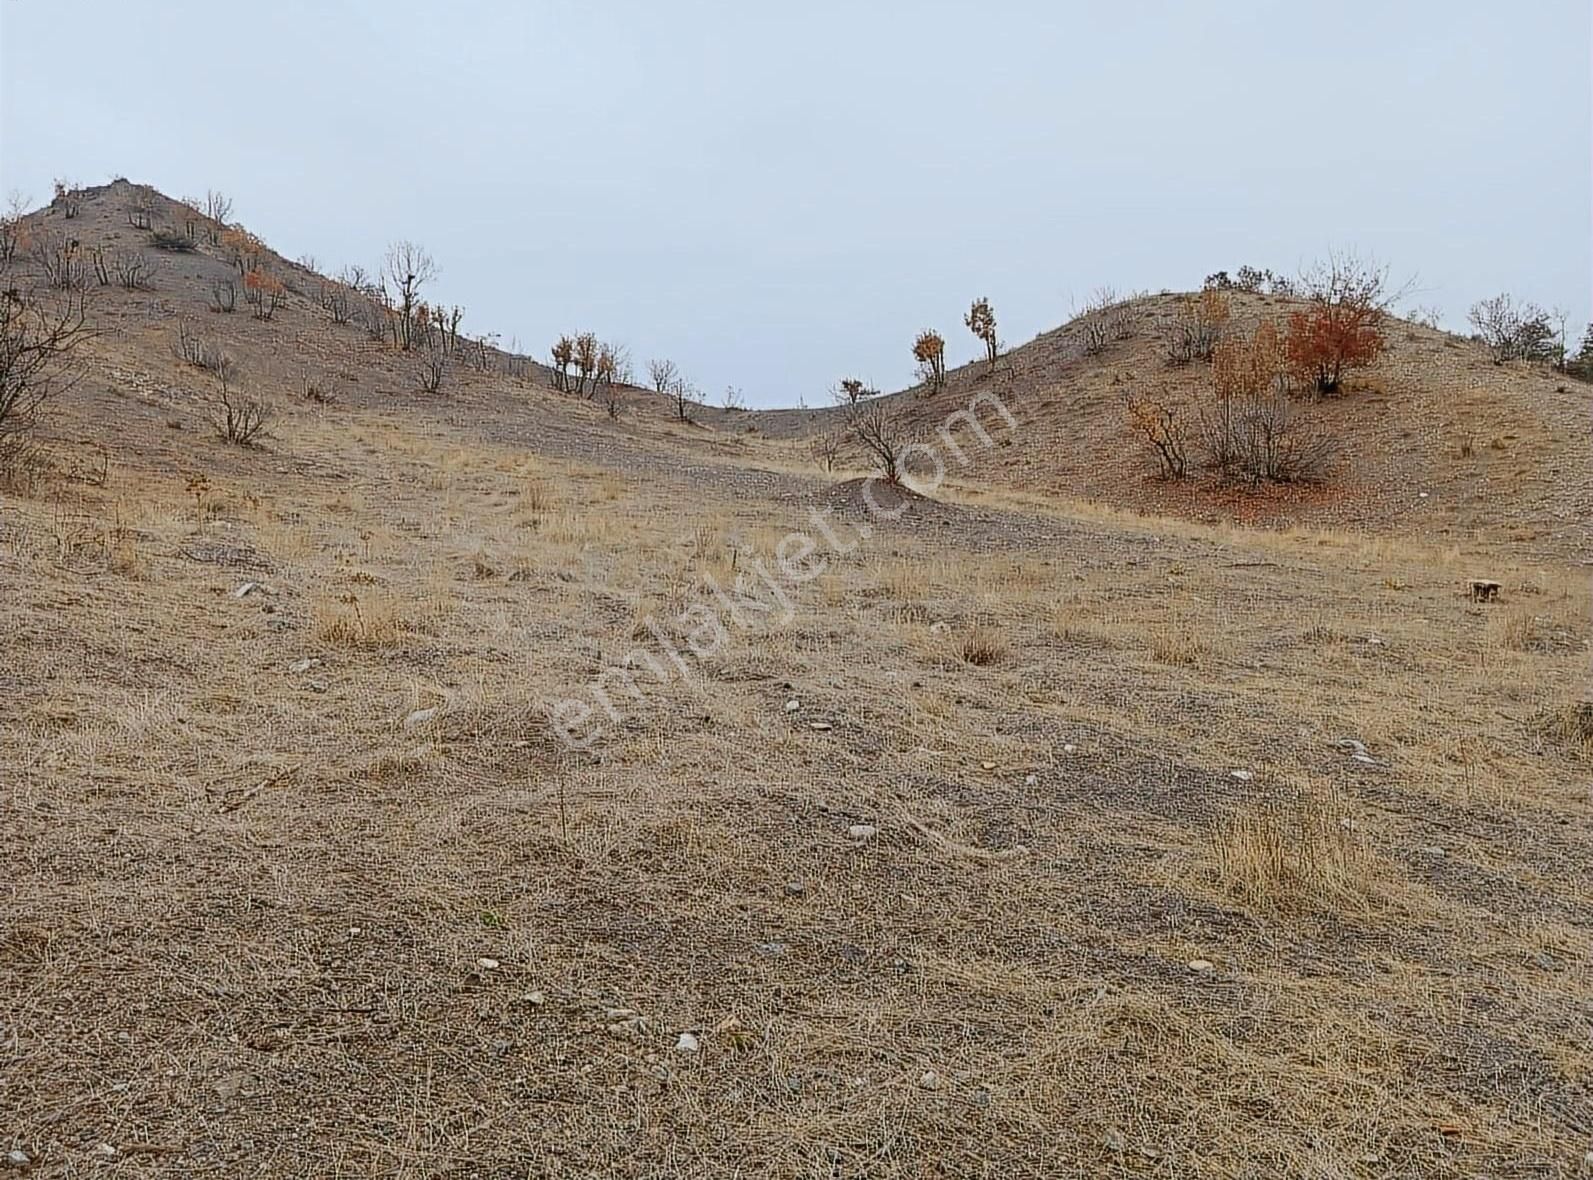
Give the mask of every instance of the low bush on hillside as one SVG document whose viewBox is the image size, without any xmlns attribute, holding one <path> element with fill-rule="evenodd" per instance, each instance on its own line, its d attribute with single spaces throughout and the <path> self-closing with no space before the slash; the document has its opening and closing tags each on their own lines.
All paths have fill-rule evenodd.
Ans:
<svg viewBox="0 0 1593 1180">
<path fill-rule="evenodd" d="M 1563 365 L 1566 354 L 1563 319 L 1529 301 L 1517 304 L 1507 292 L 1478 302 L 1469 309 L 1468 319 L 1496 364 L 1517 360 Z"/>
<path fill-rule="evenodd" d="M 1166 358 L 1171 365 L 1184 365 L 1209 359 L 1230 317 L 1229 300 L 1218 290 L 1213 288 L 1183 299 L 1165 337 Z"/>
</svg>

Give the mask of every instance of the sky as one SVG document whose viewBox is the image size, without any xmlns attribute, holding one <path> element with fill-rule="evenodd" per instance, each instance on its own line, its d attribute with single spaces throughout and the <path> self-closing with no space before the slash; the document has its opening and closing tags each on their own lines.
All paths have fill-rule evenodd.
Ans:
<svg viewBox="0 0 1593 1180">
<path fill-rule="evenodd" d="M 955 365 L 979 352 L 961 317 L 974 296 L 990 297 L 1005 341 L 1016 345 L 1067 320 L 1096 289 L 1193 289 L 1208 272 L 1250 264 L 1292 274 L 1332 248 L 1374 256 L 1455 329 L 1472 302 L 1503 290 L 1590 319 L 1593 126 L 1590 122 L 1590 7 L 1587 0 L 1219 3 L 813 0 L 798 4 L 661 0 L 284 0 L 246 5 L 184 0 L 0 0 L 0 188 L 44 201 L 57 175 L 93 185 L 121 175 L 177 196 L 218 188 L 234 198 L 234 216 L 288 257 L 374 266 L 394 239 L 421 242 L 441 267 L 432 295 L 466 309 L 466 326 L 541 356 L 559 332 L 590 329 L 627 347 L 640 373 L 649 357 L 671 357 L 710 402 L 734 385 L 753 406 L 820 404 L 845 375 L 891 390 L 910 383 L 914 334 L 937 327 Z"/>
</svg>

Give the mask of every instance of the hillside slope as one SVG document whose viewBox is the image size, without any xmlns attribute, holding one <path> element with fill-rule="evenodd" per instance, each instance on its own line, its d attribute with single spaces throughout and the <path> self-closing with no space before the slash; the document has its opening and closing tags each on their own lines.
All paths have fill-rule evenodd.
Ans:
<svg viewBox="0 0 1593 1180">
<path fill-rule="evenodd" d="M 418 392 L 414 358 L 335 322 L 300 292 L 269 321 L 208 311 L 206 290 L 231 264 L 208 249 L 165 257 L 151 290 L 96 289 L 81 382 L 49 406 L 34 454 L 0 475 L 0 1105 L 8 1166 L 27 1176 L 718 1177 L 1273 1176 L 1294 1180 L 1576 1176 L 1587 1149 L 1593 993 L 1593 705 L 1584 704 L 1593 628 L 1587 571 L 1482 530 L 1461 545 L 1336 530 L 1253 530 L 959 489 L 877 521 L 803 455 L 804 418 L 708 412 L 683 426 L 655 396 L 625 390 L 618 411 L 503 372 L 460 365 L 441 394 Z M 276 411 L 260 446 L 228 446 L 210 430 L 217 380 L 171 353 L 180 323 L 236 357 L 235 387 Z M 85 241 L 145 250 L 112 185 L 64 226 Z M 1029 352 L 1046 381 L 1096 377 Z M 1489 602 L 1466 593 L 1479 571 L 1501 584 Z"/>
</svg>

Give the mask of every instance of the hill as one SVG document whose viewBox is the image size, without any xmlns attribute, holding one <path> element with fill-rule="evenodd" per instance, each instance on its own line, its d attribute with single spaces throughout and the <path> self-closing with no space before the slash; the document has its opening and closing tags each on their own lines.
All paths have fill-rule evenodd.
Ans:
<svg viewBox="0 0 1593 1180">
<path fill-rule="evenodd" d="M 455 360 L 441 392 L 420 392 L 417 358 L 319 306 L 317 277 L 271 254 L 263 264 L 286 288 L 271 319 L 209 310 L 212 283 L 239 274 L 220 241 L 162 254 L 125 215 L 136 188 L 114 184 L 26 227 L 158 263 L 148 290 L 94 285 L 78 384 L 54 399 L 0 491 L 0 856 L 8 867 L 0 903 L 1 1086 L 11 1164 L 39 1175 L 495 1176 L 1575 1175 L 1587 1150 L 1593 985 L 1593 710 L 1584 704 L 1593 620 L 1576 525 L 1537 512 L 1582 501 L 1507 462 L 1571 465 L 1586 439 L 1552 435 L 1565 410 L 1535 374 L 1474 366 L 1471 347 L 1411 328 L 1374 382 L 1326 409 L 1355 417 L 1351 517 L 1315 500 L 1294 510 L 1335 527 L 1273 530 L 1196 520 L 1222 501 L 1167 502 L 1167 487 L 1125 467 L 1113 371 L 1154 365 L 1159 296 L 1133 305 L 1144 324 L 1100 360 L 1072 356 L 1069 327 L 1009 353 L 1005 379 L 960 369 L 940 397 L 897 398 L 927 435 L 987 381 L 1006 380 L 1021 420 L 933 498 L 890 498 L 806 457 L 831 412 L 705 412 L 683 425 L 665 398 L 631 387 L 592 399 L 554 391 L 528 362 Z M 270 410 L 270 434 L 245 447 L 218 439 L 216 349 L 231 357 L 230 390 Z M 1449 434 L 1419 434 L 1446 406 L 1498 454 L 1448 463 Z M 1375 493 L 1376 474 L 1432 480 L 1429 509 Z M 34 298 L 37 266 L 20 250 L 4 280 Z M 197 366 L 172 351 L 189 331 L 203 343 Z M 1487 392 L 1439 401 L 1449 379 Z"/>
</svg>

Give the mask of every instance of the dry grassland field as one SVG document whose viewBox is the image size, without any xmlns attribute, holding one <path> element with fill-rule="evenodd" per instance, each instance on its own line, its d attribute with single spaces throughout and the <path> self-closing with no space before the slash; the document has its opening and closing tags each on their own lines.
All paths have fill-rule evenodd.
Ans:
<svg viewBox="0 0 1593 1180">
<path fill-rule="evenodd" d="M 880 398 L 921 451 L 902 492 L 882 482 L 845 409 L 677 412 L 669 397 L 621 383 L 595 396 L 558 390 L 544 365 L 462 344 L 438 393 L 421 390 L 414 355 L 328 310 L 324 280 L 263 248 L 241 270 L 224 239 L 161 251 L 127 209 L 185 234 L 182 207 L 122 181 L 28 216 L 4 284 L 50 296 L 30 246 L 68 229 L 85 264 L 91 332 L 65 362 L 75 376 L 8 454 L 0 523 L 0 1149 L 29 1177 L 1046 1177 L 1553 1178 L 1593 1171 L 1593 618 L 1588 385 L 1433 329 L 1391 319 L 1382 356 L 1314 410 L 1343 442 L 1323 477 L 1269 488 L 1164 479 L 1124 414 L 1122 387 L 1154 378 L 1168 398 L 1200 396 L 1203 366 L 1168 367 L 1161 342 L 1190 300 L 1166 294 L 1125 301 L 1098 347 L 1086 317 L 927 388 Z M 231 361 L 228 392 L 270 415 L 252 446 L 217 438 L 218 377 L 179 355 L 187 335 Z M 94 281 L 93 247 L 148 259 L 148 288 Z M 242 275 L 267 272 L 284 288 L 269 320 L 244 299 Z M 1235 293 L 1234 322 L 1299 307 L 1293 296 Z M 221 280 L 241 280 L 235 312 L 210 310 Z"/>
</svg>

